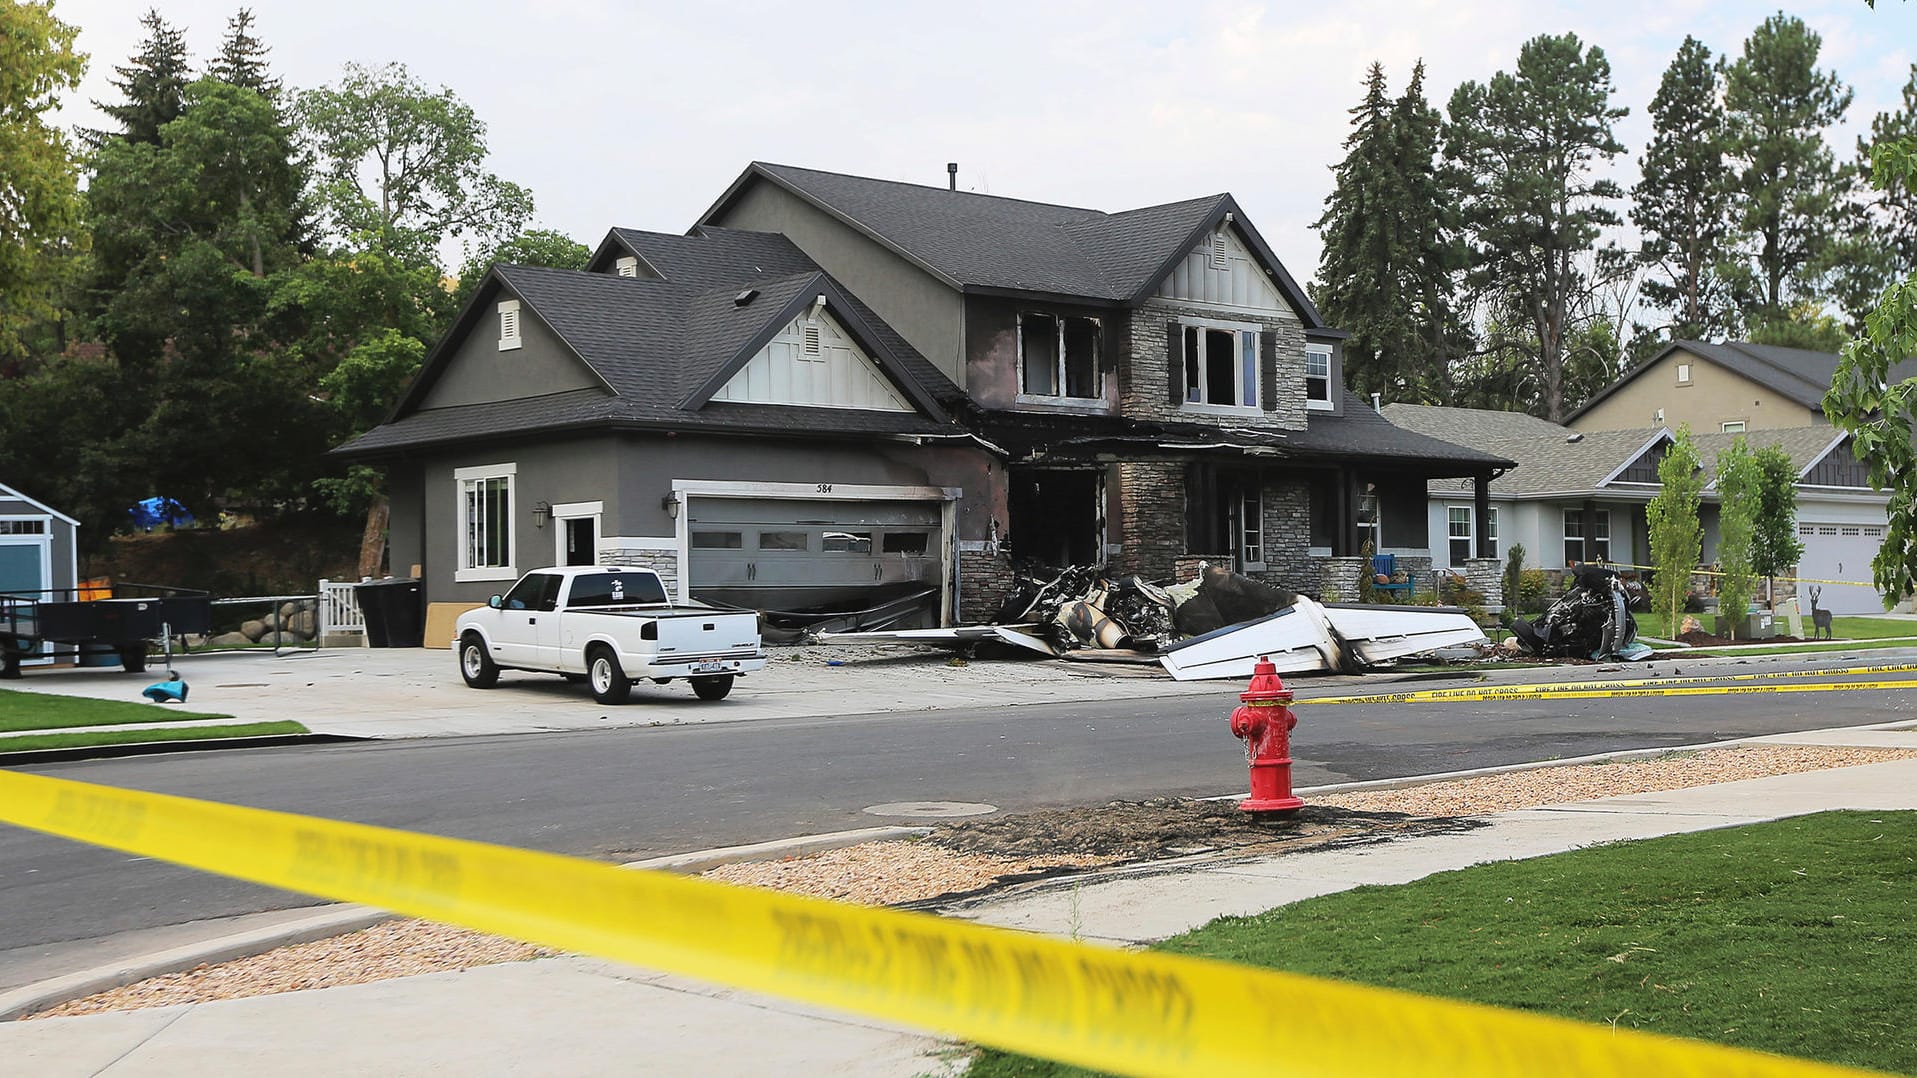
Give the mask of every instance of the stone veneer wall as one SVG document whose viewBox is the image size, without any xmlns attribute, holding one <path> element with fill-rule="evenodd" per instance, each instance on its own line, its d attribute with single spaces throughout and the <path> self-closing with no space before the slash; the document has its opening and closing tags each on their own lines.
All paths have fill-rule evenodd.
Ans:
<svg viewBox="0 0 1917 1078">
<path fill-rule="evenodd" d="M 1320 586 L 1318 559 L 1309 555 L 1310 535 L 1309 488 L 1305 481 L 1299 479 L 1278 478 L 1267 481 L 1262 491 L 1266 570 L 1258 576 L 1267 583 L 1296 592 L 1313 592 Z"/>
<path fill-rule="evenodd" d="M 682 594 L 675 539 L 645 540 L 639 541 L 649 544 L 664 542 L 674 543 L 676 547 L 663 549 L 655 546 L 637 546 L 631 541 L 613 537 L 603 539 L 599 552 L 601 564 L 630 566 L 651 569 L 661 576 L 669 598 L 682 602 L 686 597 Z"/>
<path fill-rule="evenodd" d="M 1469 558 L 1464 563 L 1464 575 L 1468 587 L 1483 594 L 1485 609 L 1493 611 L 1502 609 L 1504 602 L 1502 591 L 1503 564 L 1498 558 Z"/>
<path fill-rule="evenodd" d="M 1121 462 L 1118 466 L 1121 510 L 1118 531 L 1122 549 L 1111 561 L 1114 574 L 1138 574 L 1149 580 L 1168 579 L 1174 572 L 1176 559 L 1185 553 L 1185 495 L 1184 464 L 1174 462 Z"/>
<path fill-rule="evenodd" d="M 1250 425 L 1285 430 L 1306 429 L 1304 335 L 1301 322 L 1288 312 L 1223 311 L 1190 303 L 1154 298 L 1131 311 L 1123 344 L 1126 351 L 1120 406 L 1122 415 L 1142 419 L 1178 421 L 1236 427 Z M 1277 360 L 1276 410 L 1257 417 L 1245 415 L 1213 415 L 1183 410 L 1170 401 L 1167 343 L 1167 325 L 1182 318 L 1255 323 L 1276 334 Z"/>
<path fill-rule="evenodd" d="M 996 615 L 1012 585 L 1013 575 L 1010 555 L 1001 548 L 995 546 L 982 550 L 960 549 L 959 554 L 959 600 L 956 623 L 963 625 L 987 624 Z"/>
<path fill-rule="evenodd" d="M 1359 587 L 1360 575 L 1368 566 L 1367 559 L 1358 556 L 1317 558 L 1320 574 L 1316 589 L 1317 597 L 1324 602 L 1356 602 L 1360 600 Z"/>
<path fill-rule="evenodd" d="M 1201 566 L 1206 565 L 1230 569 L 1235 563 L 1234 556 L 1228 553 L 1204 554 L 1186 553 L 1175 559 L 1173 574 L 1170 578 L 1171 584 L 1186 583 L 1198 578 Z"/>
</svg>

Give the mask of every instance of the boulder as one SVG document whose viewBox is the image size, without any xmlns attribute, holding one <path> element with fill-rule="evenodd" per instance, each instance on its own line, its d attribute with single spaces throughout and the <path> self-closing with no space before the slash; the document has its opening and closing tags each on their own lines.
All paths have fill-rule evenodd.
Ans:
<svg viewBox="0 0 1917 1078">
<path fill-rule="evenodd" d="M 308 610 L 297 610 L 286 618 L 285 628 L 291 634 L 303 640 L 309 640 L 317 634 L 318 619 L 314 611 Z"/>
<path fill-rule="evenodd" d="M 253 638 L 249 638 L 244 632 L 230 632 L 214 636 L 208 642 L 208 646 L 216 648 L 246 647 L 255 642 Z"/>
<path fill-rule="evenodd" d="M 238 634 L 224 634 L 228 635 L 243 635 L 248 642 L 255 643 L 262 639 L 268 632 L 268 627 L 264 621 L 254 618 L 243 623 Z"/>
</svg>

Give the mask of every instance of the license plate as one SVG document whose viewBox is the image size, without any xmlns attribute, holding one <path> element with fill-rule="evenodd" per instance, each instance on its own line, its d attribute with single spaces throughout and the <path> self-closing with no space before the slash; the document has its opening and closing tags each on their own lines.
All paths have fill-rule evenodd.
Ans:
<svg viewBox="0 0 1917 1078">
<path fill-rule="evenodd" d="M 728 665 L 723 662 L 702 662 L 693 664 L 691 668 L 693 673 L 707 673 L 722 672 L 728 669 Z"/>
</svg>

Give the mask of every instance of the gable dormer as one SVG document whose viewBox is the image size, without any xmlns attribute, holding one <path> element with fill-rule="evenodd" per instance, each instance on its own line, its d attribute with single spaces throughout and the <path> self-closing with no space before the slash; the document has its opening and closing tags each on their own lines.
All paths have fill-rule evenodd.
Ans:
<svg viewBox="0 0 1917 1078">
<path fill-rule="evenodd" d="M 709 398 L 715 402 L 786 405 L 900 412 L 915 410 L 842 324 L 821 304 L 789 322 Z"/>
<path fill-rule="evenodd" d="M 1159 285 L 1156 294 L 1159 298 L 1248 311 L 1290 311 L 1262 265 L 1233 227 L 1233 215 L 1228 213 L 1225 220 L 1191 248 Z"/>
</svg>

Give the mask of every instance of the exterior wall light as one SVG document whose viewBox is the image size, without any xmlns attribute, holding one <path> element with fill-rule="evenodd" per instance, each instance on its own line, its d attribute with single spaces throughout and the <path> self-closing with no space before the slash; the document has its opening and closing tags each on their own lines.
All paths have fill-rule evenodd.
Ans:
<svg viewBox="0 0 1917 1078">
<path fill-rule="evenodd" d="M 532 507 L 532 516 L 535 527 L 540 528 L 545 527 L 551 516 L 552 508 L 550 502 L 539 501 Z"/>
</svg>

